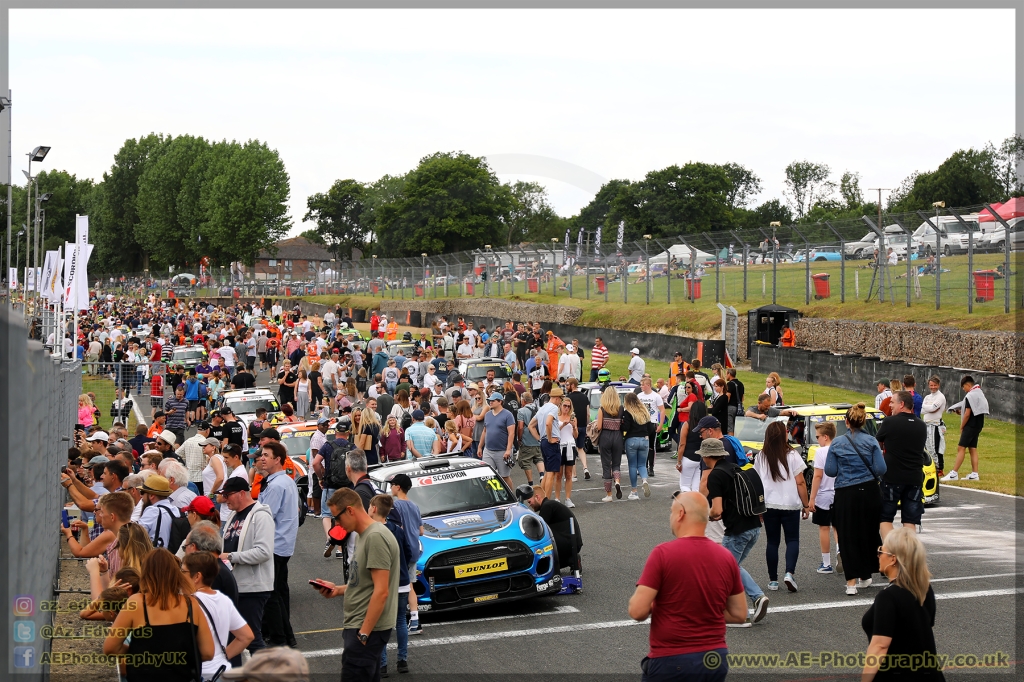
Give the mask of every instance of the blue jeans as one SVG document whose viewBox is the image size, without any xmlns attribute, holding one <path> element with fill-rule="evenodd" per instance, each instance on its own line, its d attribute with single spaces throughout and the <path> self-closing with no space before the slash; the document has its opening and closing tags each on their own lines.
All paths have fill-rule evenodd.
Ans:
<svg viewBox="0 0 1024 682">
<path fill-rule="evenodd" d="M 590 371 L 589 383 L 590 382 L 592 383 L 597 381 L 598 377 L 599 369 L 593 369 L 593 367 Z"/>
<path fill-rule="evenodd" d="M 644 480 L 648 479 L 647 461 L 649 446 L 649 439 L 645 436 L 640 436 L 625 439 L 625 452 L 627 459 L 630 482 L 631 487 L 635 489 L 637 485 L 638 472 L 640 480 Z"/>
<path fill-rule="evenodd" d="M 730 552 L 740 566 L 741 581 L 748 596 L 755 600 L 765 594 L 742 566 L 742 562 L 747 556 L 756 543 L 761 529 L 758 527 L 736 535 L 725 535 L 721 545 Z"/>
<path fill-rule="evenodd" d="M 719 682 L 725 680 L 728 672 L 727 648 L 720 648 L 707 651 L 671 656 L 644 659 L 641 664 L 643 672 L 642 682 L 675 682 L 679 680 L 693 680 L 701 682 Z"/>
<path fill-rule="evenodd" d="M 786 572 L 794 574 L 799 552 L 800 510 L 782 510 L 768 508 L 763 516 L 767 544 L 766 551 L 766 559 L 770 581 L 778 581 L 778 564 L 781 533 L 785 531 L 786 545 L 785 557 L 786 561 Z"/>
<path fill-rule="evenodd" d="M 398 661 L 407 661 L 408 643 L 408 624 L 406 620 L 406 615 L 408 608 L 408 598 L 405 593 L 399 593 L 399 603 L 398 616 L 396 620 L 396 625 L 398 649 Z M 381 653 L 381 666 L 387 666 L 387 646 L 385 646 Z"/>
</svg>

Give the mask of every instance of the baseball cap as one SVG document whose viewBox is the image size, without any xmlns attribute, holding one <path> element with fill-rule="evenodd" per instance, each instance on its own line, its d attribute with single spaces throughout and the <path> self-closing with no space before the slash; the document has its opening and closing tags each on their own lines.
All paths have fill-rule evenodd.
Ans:
<svg viewBox="0 0 1024 682">
<path fill-rule="evenodd" d="M 197 430 L 207 430 L 211 428 L 210 423 L 204 420 L 197 423 L 196 426 Z"/>
<path fill-rule="evenodd" d="M 233 410 L 229 407 L 223 407 L 220 411 L 221 416 L 233 415 Z"/>
<path fill-rule="evenodd" d="M 635 347 L 631 349 L 630 353 L 633 354 L 640 354 L 640 352 L 638 348 Z"/>
<path fill-rule="evenodd" d="M 89 462 L 84 465 L 85 468 L 91 468 L 96 465 L 106 463 L 110 461 L 106 456 L 101 455 L 97 455 L 90 459 Z"/>
<path fill-rule="evenodd" d="M 326 416 L 321 416 L 317 421 L 317 425 L 328 424 L 330 423 L 330 418 Z"/>
<path fill-rule="evenodd" d="M 488 402 L 495 401 L 500 401 L 504 400 L 504 396 L 498 392 L 493 392 L 488 398 Z"/>
<path fill-rule="evenodd" d="M 85 440 L 92 442 L 96 441 L 100 441 L 107 442 L 109 439 L 109 434 L 101 430 L 96 432 Z"/>
<path fill-rule="evenodd" d="M 472 382 L 468 384 L 467 389 L 472 390 L 479 390 L 479 386 L 476 382 Z"/>
<path fill-rule="evenodd" d="M 351 428 L 351 417 L 343 416 L 338 419 L 335 425 L 335 433 L 341 433 L 348 432 Z"/>
<path fill-rule="evenodd" d="M 199 444 L 201 446 L 205 446 L 209 445 L 211 446 L 218 447 L 222 444 L 218 439 L 210 437 L 212 438 L 207 438 L 200 441 Z"/>
<path fill-rule="evenodd" d="M 271 427 L 264 430 L 260 432 L 260 438 L 268 438 L 279 441 L 281 440 L 281 436 L 279 431 L 275 428 Z"/>
<path fill-rule="evenodd" d="M 710 415 L 708 415 L 701 418 L 696 426 L 695 431 L 699 433 L 704 429 L 721 428 L 721 424 L 717 418 Z"/>
<path fill-rule="evenodd" d="M 197 496 L 186 506 L 180 511 L 185 512 L 195 512 L 201 515 L 211 515 L 215 509 L 213 502 L 207 497 L 203 496 Z"/>
<path fill-rule="evenodd" d="M 301 652 L 284 646 L 267 648 L 257 651 L 243 666 L 224 671 L 221 680 L 248 680 L 248 682 L 306 682 L 310 676 L 308 663 Z"/>
<path fill-rule="evenodd" d="M 248 481 L 244 477 L 236 476 L 231 476 L 225 481 L 220 490 L 216 491 L 219 494 L 228 494 L 241 491 L 249 491 L 250 487 Z"/>
<path fill-rule="evenodd" d="M 573 344 L 572 345 L 571 343 L 566 346 L 566 352 L 571 353 L 575 352 L 575 348 Z"/>
</svg>

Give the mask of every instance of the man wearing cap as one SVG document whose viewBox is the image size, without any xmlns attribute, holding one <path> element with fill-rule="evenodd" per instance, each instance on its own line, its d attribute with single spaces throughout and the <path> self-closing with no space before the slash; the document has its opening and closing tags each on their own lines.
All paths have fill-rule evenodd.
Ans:
<svg viewBox="0 0 1024 682">
<path fill-rule="evenodd" d="M 279 443 L 267 443 L 261 447 L 260 464 L 265 476 L 259 495 L 259 501 L 268 507 L 274 519 L 275 529 L 273 558 L 274 564 L 274 590 L 267 604 L 264 616 L 264 631 L 271 646 L 278 645 L 297 646 L 290 622 L 290 597 L 288 585 L 288 561 L 294 553 L 298 525 L 299 499 L 295 481 L 284 471 L 287 452 L 285 446 Z"/>
<path fill-rule="evenodd" d="M 124 479 L 129 476 L 130 470 L 120 461 L 110 461 L 105 456 L 96 455 L 84 467 L 96 470 L 97 464 L 103 464 L 96 481 L 101 485 L 102 493 L 85 485 L 75 476 L 61 474 L 61 484 L 69 493 L 73 502 L 83 511 L 90 512 L 95 511 L 99 497 L 105 494 L 122 490 Z"/>
<path fill-rule="evenodd" d="M 331 476 L 331 463 L 335 456 L 343 458 L 353 447 L 349 440 L 351 428 L 351 418 L 347 416 L 341 416 L 335 424 L 334 440 L 326 441 L 313 453 L 311 463 L 315 476 L 320 482 L 319 515 L 322 521 L 326 538 L 326 543 L 324 553 L 325 558 L 330 556 L 331 549 L 337 544 L 331 536 L 332 519 L 327 502 L 338 488 L 351 487 L 351 482 L 343 472 L 338 480 Z M 339 558 L 343 555 L 339 549 L 337 553 Z"/>
<path fill-rule="evenodd" d="M 169 498 L 172 492 L 168 481 L 165 477 L 158 475 L 150 475 L 140 489 L 144 506 L 142 515 L 139 522 L 146 530 L 155 547 L 168 547 L 170 539 L 173 518 L 180 515 L 179 511 L 175 508 Z"/>
<path fill-rule="evenodd" d="M 221 415 L 225 419 L 224 430 L 224 445 L 231 444 L 237 445 L 245 451 L 248 447 L 248 435 L 245 423 L 237 419 L 230 407 L 225 407 L 220 410 Z"/>
<path fill-rule="evenodd" d="M 540 442 L 541 453 L 544 459 L 544 475 L 542 481 L 545 496 L 549 496 L 554 484 L 556 476 L 561 475 L 562 455 L 559 440 L 559 430 L 557 425 L 560 406 L 563 399 L 563 391 L 557 386 L 553 386 L 549 394 L 549 401 L 540 407 L 528 426 L 534 438 Z"/>
<path fill-rule="evenodd" d="M 507 485 L 512 487 L 511 468 L 512 449 L 515 438 L 516 423 L 515 418 L 502 404 L 504 397 L 500 392 L 496 391 L 486 398 L 490 409 L 484 414 L 483 421 L 484 425 L 480 440 L 483 450 L 483 461 L 488 464 L 503 478 Z"/>
<path fill-rule="evenodd" d="M 269 509 L 252 498 L 248 483 L 244 478 L 231 476 L 218 492 L 219 498 L 231 511 L 224 524 L 223 551 L 219 558 L 232 564 L 232 573 L 238 587 L 238 610 L 254 633 L 254 639 L 248 648 L 251 653 L 266 647 L 262 634 L 262 623 L 266 603 L 274 587 L 275 570 L 273 558 L 275 527 L 274 521 Z"/>
<path fill-rule="evenodd" d="M 645 362 L 640 356 L 640 350 L 635 347 L 630 350 L 631 358 L 627 368 L 629 375 L 629 383 L 640 385 L 641 381 L 646 370 Z"/>
<path fill-rule="evenodd" d="M 184 441 L 184 436 L 189 403 L 185 398 L 185 385 L 179 384 L 174 390 L 173 396 L 167 399 L 164 404 L 164 411 L 166 418 L 166 429 L 175 435 L 177 442 Z"/>
<path fill-rule="evenodd" d="M 710 471 L 702 482 L 700 492 L 706 495 L 711 506 L 710 521 L 724 521 L 724 537 L 721 545 L 731 552 L 737 563 L 741 564 L 756 543 L 760 533 L 761 523 L 759 516 L 746 516 L 740 513 L 736 500 L 735 477 L 738 467 L 727 460 L 727 452 L 721 440 L 710 438 L 704 440 L 696 452 Z M 740 575 L 745 592 L 753 601 L 754 610 L 751 622 L 759 622 L 767 614 L 768 600 L 761 589 L 740 564 Z"/>
<path fill-rule="evenodd" d="M 558 361 L 557 372 L 559 379 L 579 378 L 581 374 L 581 363 L 574 344 L 570 344 L 565 347 L 565 351 L 560 357 Z"/>
<path fill-rule="evenodd" d="M 317 428 L 312 434 L 310 440 L 310 462 L 314 462 L 320 450 L 327 441 L 326 433 L 330 426 L 330 418 L 323 416 L 317 420 Z M 317 475 L 312 475 L 308 492 L 309 496 L 307 502 L 308 507 L 312 510 L 314 516 L 319 516 L 321 512 L 321 495 L 323 491 L 321 483 L 321 477 Z"/>
<path fill-rule="evenodd" d="M 202 442 L 211 436 L 211 428 L 209 422 L 201 421 L 196 424 L 197 430 L 195 435 L 185 440 L 177 450 L 178 454 L 184 461 L 189 473 L 189 480 L 197 486 L 200 495 L 204 494 L 202 478 L 202 472 L 206 465 L 206 459 L 204 455 Z"/>
<path fill-rule="evenodd" d="M 425 417 L 424 410 L 417 409 L 412 412 L 413 422 L 405 432 L 407 449 L 414 459 L 418 459 L 422 457 L 440 453 L 440 441 L 433 429 L 428 428 L 424 423 Z"/>
</svg>

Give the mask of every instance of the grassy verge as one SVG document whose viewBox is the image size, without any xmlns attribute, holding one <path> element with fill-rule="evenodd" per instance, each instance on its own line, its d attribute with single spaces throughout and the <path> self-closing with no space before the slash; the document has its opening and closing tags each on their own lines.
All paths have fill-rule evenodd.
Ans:
<svg viewBox="0 0 1024 682">
<path fill-rule="evenodd" d="M 115 420 L 111 417 L 110 410 L 111 405 L 116 398 L 116 388 L 113 380 L 105 375 L 94 375 L 82 374 L 82 385 L 83 393 L 93 393 L 96 397 L 95 403 L 101 412 L 99 423 L 105 430 L 109 430 Z M 131 397 L 145 414 L 148 409 L 149 400 L 147 395 L 139 396 L 133 392 Z M 134 410 L 129 413 L 128 422 L 126 426 L 129 433 L 133 435 L 138 422 Z M 141 399 L 145 404 L 139 403 Z"/>
<path fill-rule="evenodd" d="M 886 290 L 886 302 L 880 303 L 875 296 L 867 302 L 873 271 L 862 261 L 847 261 L 845 280 L 846 303 L 841 303 L 841 264 L 837 262 L 812 262 L 811 273 L 826 273 L 830 275 L 831 297 L 818 300 L 813 297 L 805 304 L 806 270 L 802 263 L 778 265 L 776 277 L 777 303 L 798 309 L 806 317 L 937 323 L 962 329 L 1015 331 L 1015 316 L 1004 314 L 1003 297 L 1004 278 L 995 282 L 995 300 L 973 304 L 973 312 L 968 314 L 968 264 L 966 255 L 942 259 L 941 294 L 941 311 L 935 311 L 935 276 L 919 277 L 920 293 L 911 285 L 911 307 L 906 306 L 907 281 L 903 264 L 892 270 L 892 291 Z M 702 297 L 692 302 L 686 299 L 686 281 L 676 278 L 655 278 L 650 284 L 650 301 L 648 305 L 647 282 L 635 283 L 632 276 L 627 285 L 615 281 L 609 285 L 607 303 L 591 275 L 590 298 L 586 298 L 587 278 L 573 277 L 573 297 L 567 290 L 553 289 L 549 282 L 536 294 L 527 294 L 523 283 L 516 283 L 513 292 L 508 283 L 491 283 L 487 297 L 575 306 L 585 311 L 578 323 L 585 326 L 691 334 L 713 333 L 720 327 L 721 315 L 716 305 L 716 275 L 710 268 L 702 281 Z M 719 269 L 717 300 L 742 312 L 772 302 L 772 265 L 748 265 L 745 296 L 743 267 L 729 266 Z M 309 296 L 310 301 L 370 307 L 381 297 L 361 296 Z M 994 269 L 1004 261 L 1001 254 L 979 254 L 974 257 L 973 270 Z M 384 291 L 386 301 L 415 298 L 413 288 L 402 291 Z M 1011 306 L 1019 306 L 1018 277 L 1010 277 Z M 1014 254 L 1013 270 L 1020 268 L 1024 256 Z M 459 288 L 452 284 L 448 298 L 460 297 Z M 426 300 L 435 299 L 434 287 L 426 287 Z M 483 296 L 484 286 L 476 285 L 476 297 Z M 445 298 L 443 288 L 436 289 L 437 298 Z M 559 278 L 558 287 L 566 280 Z"/>
</svg>

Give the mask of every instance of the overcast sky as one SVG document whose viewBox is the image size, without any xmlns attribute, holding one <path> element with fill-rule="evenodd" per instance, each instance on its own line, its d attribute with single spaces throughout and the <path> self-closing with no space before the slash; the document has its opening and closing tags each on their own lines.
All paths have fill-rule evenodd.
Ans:
<svg viewBox="0 0 1024 682">
<path fill-rule="evenodd" d="M 531 179 L 545 184 L 556 211 L 567 217 L 589 202 L 600 178 L 640 179 L 650 170 L 691 161 L 743 163 L 763 179 L 764 190 L 757 202 L 782 195 L 785 165 L 800 158 L 828 164 L 837 178 L 847 169 L 862 173 L 862 187 L 894 187 L 913 170 L 931 170 L 956 149 L 999 142 L 1014 132 L 1014 12 L 1010 10 L 10 10 L 10 79 L 13 96 L 14 175 L 20 180 L 26 152 L 41 143 L 54 148 L 42 166 L 99 180 L 125 139 L 153 132 L 199 135 L 211 140 L 259 138 L 280 152 L 291 179 L 290 210 L 299 233 L 307 196 L 344 177 L 370 182 L 385 174 L 403 174 L 430 152 L 459 150 L 492 158 L 502 180 Z"/>
</svg>

